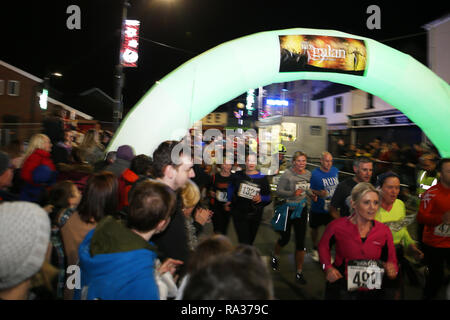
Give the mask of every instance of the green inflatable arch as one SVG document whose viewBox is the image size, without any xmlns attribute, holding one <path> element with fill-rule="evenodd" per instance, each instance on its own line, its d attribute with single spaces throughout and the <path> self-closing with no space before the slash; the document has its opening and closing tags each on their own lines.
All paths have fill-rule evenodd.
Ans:
<svg viewBox="0 0 450 320">
<path fill-rule="evenodd" d="M 324 80 L 353 86 L 377 96 L 398 109 L 421 128 L 435 145 L 443 157 L 450 157 L 450 86 L 430 70 L 410 56 L 370 39 L 330 30 L 304 29 L 297 28 L 257 33 L 227 42 L 207 51 L 185 63 L 159 81 L 148 91 L 126 116 L 108 147 L 108 151 L 116 150 L 121 145 L 127 144 L 134 147 L 136 154 L 151 154 L 163 140 L 182 138 L 195 121 L 199 120 L 218 107 L 250 89 L 275 83 L 299 80 Z M 304 49 L 309 51 L 308 55 L 299 56 L 298 48 L 304 44 L 297 45 L 297 52 L 287 45 L 287 49 L 297 54 L 290 61 L 298 61 L 298 68 L 282 70 L 282 44 L 285 36 L 311 41 Z M 328 46 L 329 42 L 348 49 L 346 63 L 341 62 L 338 70 L 326 63 L 329 57 L 338 57 L 345 54 Z M 303 67 L 305 59 L 314 58 L 315 53 L 319 65 Z M 360 43 L 356 51 L 348 44 L 356 41 Z M 318 43 L 322 43 L 322 49 L 318 49 Z"/>
</svg>

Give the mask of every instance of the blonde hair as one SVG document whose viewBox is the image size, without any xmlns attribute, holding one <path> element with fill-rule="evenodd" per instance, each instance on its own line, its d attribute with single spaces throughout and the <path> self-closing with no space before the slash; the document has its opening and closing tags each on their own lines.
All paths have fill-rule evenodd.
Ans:
<svg viewBox="0 0 450 320">
<path fill-rule="evenodd" d="M 192 180 L 188 180 L 188 181 L 184 186 L 181 191 L 181 195 L 184 209 L 185 208 L 190 208 L 195 207 L 200 200 L 200 191 L 198 187 Z"/>
<path fill-rule="evenodd" d="M 362 182 L 360 183 L 359 183 L 352 189 L 351 196 L 350 196 L 353 203 L 358 203 L 367 193 L 372 192 L 376 193 L 378 196 L 380 200 L 381 196 L 380 190 L 376 189 L 371 183 L 366 182 Z M 350 207 L 350 211 L 353 215 L 354 211 L 354 210 L 353 206 Z"/>
<path fill-rule="evenodd" d="M 47 140 L 50 140 L 48 136 L 44 134 L 38 133 L 40 134 L 34 134 L 31 138 L 23 157 L 24 161 L 37 149 L 44 149 L 44 145 L 46 144 Z"/>
<path fill-rule="evenodd" d="M 80 145 L 80 148 L 89 149 L 95 146 L 96 146 L 102 149 L 103 150 L 104 149 L 103 145 L 99 142 L 99 136 L 98 132 L 94 129 L 89 129 L 86 133 L 83 138 L 83 140 Z"/>
</svg>

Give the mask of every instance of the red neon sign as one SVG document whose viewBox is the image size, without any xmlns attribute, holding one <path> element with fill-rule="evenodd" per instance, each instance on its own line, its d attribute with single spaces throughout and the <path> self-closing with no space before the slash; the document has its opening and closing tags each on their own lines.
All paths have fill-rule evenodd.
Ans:
<svg viewBox="0 0 450 320">
<path fill-rule="evenodd" d="M 124 26 L 122 32 L 122 36 L 123 42 L 122 40 L 120 55 L 121 59 L 121 63 L 123 67 L 137 67 L 138 55 L 138 39 L 140 23 L 138 20 L 125 20 Z"/>
</svg>

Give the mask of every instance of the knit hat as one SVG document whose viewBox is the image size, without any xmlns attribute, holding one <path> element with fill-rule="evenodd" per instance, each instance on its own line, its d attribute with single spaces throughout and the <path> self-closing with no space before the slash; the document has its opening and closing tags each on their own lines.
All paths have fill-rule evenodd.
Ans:
<svg viewBox="0 0 450 320">
<path fill-rule="evenodd" d="M 131 146 L 127 145 L 123 145 L 119 147 L 116 154 L 116 158 L 119 158 L 124 160 L 131 161 L 134 157 L 134 152 Z"/>
<path fill-rule="evenodd" d="M 11 288 L 26 280 L 38 272 L 42 267 L 49 243 L 50 237 L 50 221 L 47 213 L 40 207 L 36 204 L 30 202 L 18 201 L 16 202 L 6 202 L 0 205 L 0 290 Z"/>
<path fill-rule="evenodd" d="M 7 153 L 0 151 L 0 175 L 2 175 L 10 166 L 10 158 Z"/>
</svg>

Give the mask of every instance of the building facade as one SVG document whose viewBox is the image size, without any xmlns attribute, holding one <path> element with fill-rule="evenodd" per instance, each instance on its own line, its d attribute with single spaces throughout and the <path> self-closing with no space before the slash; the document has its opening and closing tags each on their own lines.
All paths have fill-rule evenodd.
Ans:
<svg viewBox="0 0 450 320">
<path fill-rule="evenodd" d="M 47 100 L 47 109 L 42 109 L 39 103 L 40 97 L 43 87 L 44 80 L 0 60 L 0 146 L 4 146 L 13 140 L 27 141 L 33 134 L 41 132 L 41 124 L 43 119 L 52 112 L 56 105 L 66 110 L 67 120 L 92 120 L 92 117 L 49 96 Z"/>
</svg>

